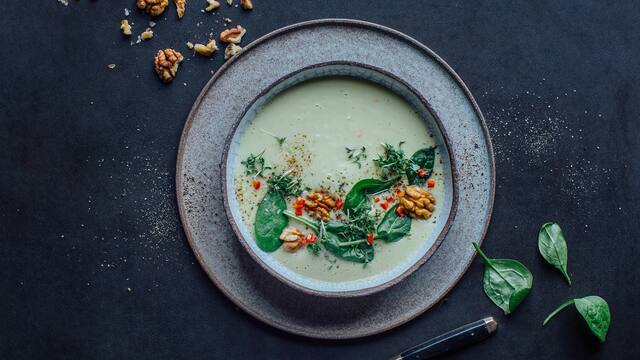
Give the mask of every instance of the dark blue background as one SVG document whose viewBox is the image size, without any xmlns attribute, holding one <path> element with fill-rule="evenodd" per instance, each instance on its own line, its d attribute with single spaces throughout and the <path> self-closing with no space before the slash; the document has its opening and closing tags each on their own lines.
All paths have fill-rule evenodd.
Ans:
<svg viewBox="0 0 640 360">
<path fill-rule="evenodd" d="M 256 0 L 251 14 L 223 6 L 217 14 L 201 14 L 205 0 L 188 0 L 187 16 L 178 22 L 172 6 L 158 21 L 152 41 L 133 46 L 118 31 L 125 7 L 131 9 L 136 34 L 146 26 L 147 18 L 134 9 L 134 1 L 74 1 L 66 7 L 54 1 L 4 1 L 1 19 L 0 55 L 0 358 L 170 359 L 174 358 L 381 359 L 424 339 L 486 315 L 496 315 L 501 325 L 497 336 L 450 359 L 508 358 L 515 359 L 639 359 L 638 267 L 640 164 L 640 61 L 640 4 L 634 1 L 314 1 Z M 207 40 L 209 32 L 220 33 L 223 15 L 248 28 L 247 42 L 282 26 L 309 19 L 336 17 L 362 19 L 389 26 L 418 39 L 442 56 L 459 73 L 475 95 L 484 112 L 496 147 L 497 183 L 495 210 L 484 248 L 490 256 L 518 258 L 532 270 L 535 279 L 532 292 L 515 314 L 506 317 L 482 294 L 482 264 L 478 259 L 441 304 L 412 322 L 389 333 L 357 341 L 329 342 L 308 340 L 272 329 L 240 311 L 216 289 L 198 265 L 181 231 L 175 203 L 174 178 L 176 151 L 184 120 L 201 88 L 223 61 L 221 52 L 209 59 L 192 56 L 183 43 Z M 599 294 L 610 302 L 613 319 L 607 342 L 599 346 L 574 311 L 563 313 L 545 328 L 540 327 L 545 316 L 566 297 Z M 561 223 L 569 244 L 569 269 L 575 284 L 568 288 L 560 274 L 545 264 L 537 253 L 536 237 L 539 226 L 550 219 Z M 187 56 L 174 83 L 168 87 L 158 81 L 150 63 L 156 50 L 173 46 Z"/>
</svg>

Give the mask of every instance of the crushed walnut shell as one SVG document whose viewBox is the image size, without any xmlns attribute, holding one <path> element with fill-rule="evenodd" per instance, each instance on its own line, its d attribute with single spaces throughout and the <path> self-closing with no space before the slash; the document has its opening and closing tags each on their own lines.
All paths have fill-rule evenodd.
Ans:
<svg viewBox="0 0 640 360">
<path fill-rule="evenodd" d="M 168 48 L 167 49 L 158 51 L 154 59 L 154 68 L 159 77 L 162 81 L 166 83 L 170 83 L 175 77 L 178 69 L 179 63 L 183 61 L 183 56 L 178 52 L 172 49 Z"/>
<path fill-rule="evenodd" d="M 158 16 L 162 14 L 165 10 L 168 5 L 168 0 L 136 0 L 136 4 L 139 9 L 143 10 L 152 16 Z"/>
<path fill-rule="evenodd" d="M 174 0 L 174 3 L 176 7 L 176 11 L 178 16 L 180 19 L 184 16 L 186 7 L 186 0 Z"/>
<path fill-rule="evenodd" d="M 200 44 L 198 43 L 193 46 L 193 48 L 195 52 L 203 56 L 209 56 L 213 54 L 218 48 L 216 42 L 212 39 L 208 41 L 206 45 Z"/>
<path fill-rule="evenodd" d="M 151 28 L 146 28 L 146 30 L 140 34 L 140 39 L 143 40 L 149 40 L 154 37 L 153 36 L 154 34 Z"/>
<path fill-rule="evenodd" d="M 245 10 L 249 10 L 253 9 L 253 7 L 252 0 L 240 0 L 240 6 Z"/>
<path fill-rule="evenodd" d="M 429 192 L 416 186 L 407 186 L 404 192 L 398 194 L 400 205 L 404 210 L 408 211 L 410 217 L 414 219 L 419 218 L 428 219 L 432 214 L 435 209 L 435 197 Z"/>
<path fill-rule="evenodd" d="M 323 220 L 324 221 L 328 221 L 330 218 L 330 212 L 336 208 L 336 201 L 330 194 L 323 192 L 314 192 L 306 196 L 306 201 L 304 201 L 304 208 L 310 215 Z"/>
<path fill-rule="evenodd" d="M 129 20 L 123 19 L 125 20 L 121 20 L 120 27 L 120 28 L 122 32 L 125 36 L 129 36 L 132 35 L 132 28 L 128 21 Z"/>
<path fill-rule="evenodd" d="M 210 12 L 220 7 L 220 3 L 218 1 L 214 0 L 207 0 L 207 7 L 204 9 L 209 12 Z"/>
<path fill-rule="evenodd" d="M 226 29 L 220 34 L 220 40 L 226 43 L 230 43 L 237 44 L 241 42 L 243 36 L 245 35 L 246 31 L 242 26 L 238 25 L 234 28 Z"/>
<path fill-rule="evenodd" d="M 242 47 L 239 46 L 235 44 L 231 43 L 225 48 L 224 55 L 225 60 L 226 60 L 238 54 L 242 51 Z"/>
</svg>

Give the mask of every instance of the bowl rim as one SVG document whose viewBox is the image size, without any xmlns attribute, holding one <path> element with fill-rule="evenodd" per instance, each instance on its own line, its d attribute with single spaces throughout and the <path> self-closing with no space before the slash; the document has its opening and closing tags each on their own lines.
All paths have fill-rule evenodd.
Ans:
<svg viewBox="0 0 640 360">
<path fill-rule="evenodd" d="M 240 114 L 234 121 L 232 128 L 225 142 L 221 162 L 221 183 L 225 213 L 237 239 L 253 259 L 265 270 L 281 282 L 299 291 L 315 296 L 334 298 L 345 298 L 367 296 L 387 289 L 403 281 L 427 262 L 440 246 L 449 230 L 456 213 L 458 202 L 458 192 L 456 180 L 457 170 L 454 158 L 451 153 L 449 138 L 441 121 L 425 97 L 407 82 L 387 70 L 371 65 L 353 61 L 338 60 L 316 63 L 293 71 L 279 78 L 267 86 L 248 103 Z M 452 201 L 448 216 L 432 246 L 416 261 L 403 272 L 387 281 L 377 285 L 360 289 L 343 291 L 329 291 L 313 289 L 291 280 L 287 278 L 266 263 L 261 258 L 248 243 L 248 239 L 243 236 L 230 208 L 227 187 L 227 177 L 229 170 L 227 164 L 231 144 L 240 124 L 248 112 L 256 102 L 268 94 L 278 85 L 304 72 L 329 66 L 341 66 L 339 65 L 357 67 L 380 73 L 398 83 L 412 93 L 433 118 L 436 125 L 441 134 L 450 165 L 451 171 Z M 297 83 L 292 86 L 311 80 L 335 76 L 341 76 L 350 77 L 373 83 L 395 93 L 395 92 L 382 84 L 353 75 L 333 75 L 329 74 L 314 77 Z M 277 96 L 291 87 L 288 87 L 273 96 Z M 408 102 L 404 95 L 396 94 Z"/>
</svg>

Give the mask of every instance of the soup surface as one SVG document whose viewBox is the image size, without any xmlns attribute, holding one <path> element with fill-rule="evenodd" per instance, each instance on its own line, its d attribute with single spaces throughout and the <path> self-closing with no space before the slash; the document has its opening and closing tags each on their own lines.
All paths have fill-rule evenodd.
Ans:
<svg viewBox="0 0 640 360">
<path fill-rule="evenodd" d="M 322 189 L 343 199 L 356 182 L 365 178 L 381 178 L 380 168 L 372 161 L 385 152 L 381 142 L 397 146 L 403 141 L 401 148 L 409 158 L 418 149 L 436 147 L 434 168 L 430 179 L 435 180 L 435 186 L 427 189 L 437 200 L 442 199 L 444 188 L 440 152 L 444 150 L 439 148 L 424 121 L 405 100 L 389 90 L 370 82 L 346 77 L 328 77 L 303 82 L 280 93 L 258 110 L 256 117 L 241 135 L 236 164 L 234 188 L 244 222 L 253 230 L 258 203 L 263 199 L 268 188 L 265 178 L 256 178 L 262 185 L 256 190 L 252 176 L 245 175 L 242 161 L 253 155 L 261 153 L 266 165 L 272 168 L 267 172 L 280 173 L 290 170 L 292 175 L 299 176 L 307 192 Z M 410 234 L 395 242 L 374 241 L 375 259 L 365 264 L 343 260 L 326 251 L 321 251 L 316 255 L 304 248 L 292 253 L 285 251 L 282 246 L 269 254 L 292 271 L 306 277 L 329 282 L 339 282 L 364 279 L 393 269 L 419 250 L 433 230 L 441 211 L 437 206 L 429 220 L 412 220 Z M 353 149 L 365 149 L 366 158 L 355 161 L 348 158 L 347 147 Z M 394 206 L 398 200 L 393 191 L 375 195 L 384 202 L 390 196 L 395 198 L 388 205 Z M 385 213 L 372 198 L 372 207 L 381 216 Z M 299 222 L 290 219 L 289 224 L 305 229 Z M 287 197 L 288 209 L 295 201 L 296 197 Z"/>
</svg>

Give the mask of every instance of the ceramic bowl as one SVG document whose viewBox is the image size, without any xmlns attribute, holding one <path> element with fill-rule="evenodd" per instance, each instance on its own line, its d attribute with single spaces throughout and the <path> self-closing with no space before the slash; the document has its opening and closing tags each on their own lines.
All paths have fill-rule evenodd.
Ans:
<svg viewBox="0 0 640 360">
<path fill-rule="evenodd" d="M 235 124 L 224 150 L 222 175 L 224 194 L 224 203 L 227 216 L 238 239 L 254 260 L 270 274 L 291 287 L 310 294 L 328 297 L 351 297 L 368 295 L 388 288 L 404 279 L 426 262 L 436 250 L 446 235 L 456 210 L 456 192 L 454 179 L 455 169 L 449 149 L 449 144 L 442 125 L 423 96 L 406 83 L 387 71 L 367 65 L 351 62 L 328 62 L 313 65 L 293 71 L 264 89 L 246 108 Z M 386 272 L 363 279 L 343 282 L 329 282 L 305 277 L 290 270 L 267 253 L 258 248 L 255 239 L 252 224 L 245 223 L 241 215 L 234 188 L 234 178 L 237 173 L 245 170 L 236 167 L 240 139 L 255 117 L 258 111 L 273 98 L 285 90 L 304 81 L 329 76 L 342 76 L 351 77 L 372 82 L 388 89 L 405 99 L 425 122 L 429 130 L 434 137 L 440 153 L 439 158 L 442 162 L 444 179 L 444 197 L 438 200 L 438 209 L 433 218 L 437 222 L 434 231 L 430 233 L 419 250 L 400 264 Z"/>
</svg>

